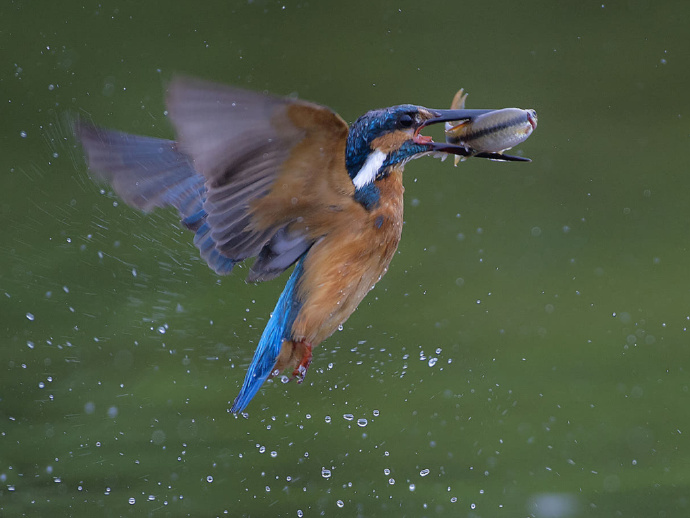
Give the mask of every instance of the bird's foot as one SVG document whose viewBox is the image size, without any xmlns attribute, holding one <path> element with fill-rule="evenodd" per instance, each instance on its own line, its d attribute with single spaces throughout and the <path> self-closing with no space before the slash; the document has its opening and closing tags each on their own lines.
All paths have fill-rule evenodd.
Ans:
<svg viewBox="0 0 690 518">
<path fill-rule="evenodd" d="M 302 353 L 301 359 L 298 365 L 293 371 L 291 380 L 296 379 L 298 384 L 301 384 L 303 382 L 307 372 L 312 360 L 312 345 L 308 343 L 304 342 L 300 342 L 295 345 L 295 349 L 300 349 Z"/>
</svg>

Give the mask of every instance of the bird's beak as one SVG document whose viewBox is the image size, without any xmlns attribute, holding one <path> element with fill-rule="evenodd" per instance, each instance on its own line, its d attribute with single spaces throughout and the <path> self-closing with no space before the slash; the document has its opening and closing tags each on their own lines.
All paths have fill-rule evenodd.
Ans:
<svg viewBox="0 0 690 518">
<path fill-rule="evenodd" d="M 491 112 L 496 110 L 488 109 L 447 109 L 439 110 L 427 109 L 432 115 L 432 117 L 422 122 L 415 132 L 414 138 L 415 142 L 428 146 L 430 152 L 438 152 L 452 154 L 462 156 L 471 156 L 481 158 L 485 158 L 498 161 L 517 161 L 530 162 L 531 160 L 527 158 L 496 153 L 484 152 L 477 153 L 464 147 L 446 142 L 434 142 L 431 137 L 421 135 L 420 132 L 424 127 L 434 124 L 455 121 L 462 121 L 469 122 L 481 115 Z"/>
<path fill-rule="evenodd" d="M 486 109 L 445 109 L 443 110 L 428 110 L 432 115 L 432 117 L 423 122 L 419 129 L 425 126 L 442 122 L 459 121 L 470 121 L 479 116 L 496 110 Z"/>
</svg>

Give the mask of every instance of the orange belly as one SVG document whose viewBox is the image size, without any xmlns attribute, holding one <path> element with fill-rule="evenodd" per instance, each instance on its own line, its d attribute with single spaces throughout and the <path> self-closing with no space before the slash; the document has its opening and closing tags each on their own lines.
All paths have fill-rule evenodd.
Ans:
<svg viewBox="0 0 690 518">
<path fill-rule="evenodd" d="M 402 233 L 403 213 L 403 199 L 402 172 L 394 171 L 388 177 L 377 182 L 380 191 L 379 206 L 369 211 L 360 211 L 353 215 L 340 214 L 338 225 L 313 245 L 305 259 L 304 272 L 298 286 L 298 297 L 303 303 L 292 327 L 292 341 L 303 341 L 315 346 L 332 334 L 354 311 L 365 296 L 386 272 L 396 250 Z"/>
</svg>

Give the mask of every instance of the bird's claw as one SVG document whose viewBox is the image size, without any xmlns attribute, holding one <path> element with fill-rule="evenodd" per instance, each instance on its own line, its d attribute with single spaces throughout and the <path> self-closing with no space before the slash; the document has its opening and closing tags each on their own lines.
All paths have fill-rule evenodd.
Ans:
<svg viewBox="0 0 690 518">
<path fill-rule="evenodd" d="M 309 344 L 304 344 L 304 350 L 302 358 L 300 362 L 297 367 L 293 370 L 291 379 L 289 380 L 296 379 L 298 384 L 300 384 L 303 382 L 307 372 L 312 360 L 312 346 Z"/>
</svg>

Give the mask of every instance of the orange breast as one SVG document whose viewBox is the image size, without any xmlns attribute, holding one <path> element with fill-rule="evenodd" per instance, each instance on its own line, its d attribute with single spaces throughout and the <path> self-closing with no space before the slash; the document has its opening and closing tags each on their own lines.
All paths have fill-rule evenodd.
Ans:
<svg viewBox="0 0 690 518">
<path fill-rule="evenodd" d="M 395 171 L 376 183 L 380 190 L 380 205 L 369 212 L 357 204 L 334 216 L 338 224 L 312 246 L 305 260 L 304 273 L 298 286 L 298 294 L 303 303 L 292 329 L 292 339 L 296 341 L 304 340 L 315 346 L 333 333 L 352 313 L 364 297 L 386 272 L 396 250 L 402 233 L 403 213 L 403 188 L 401 171 Z"/>
</svg>

